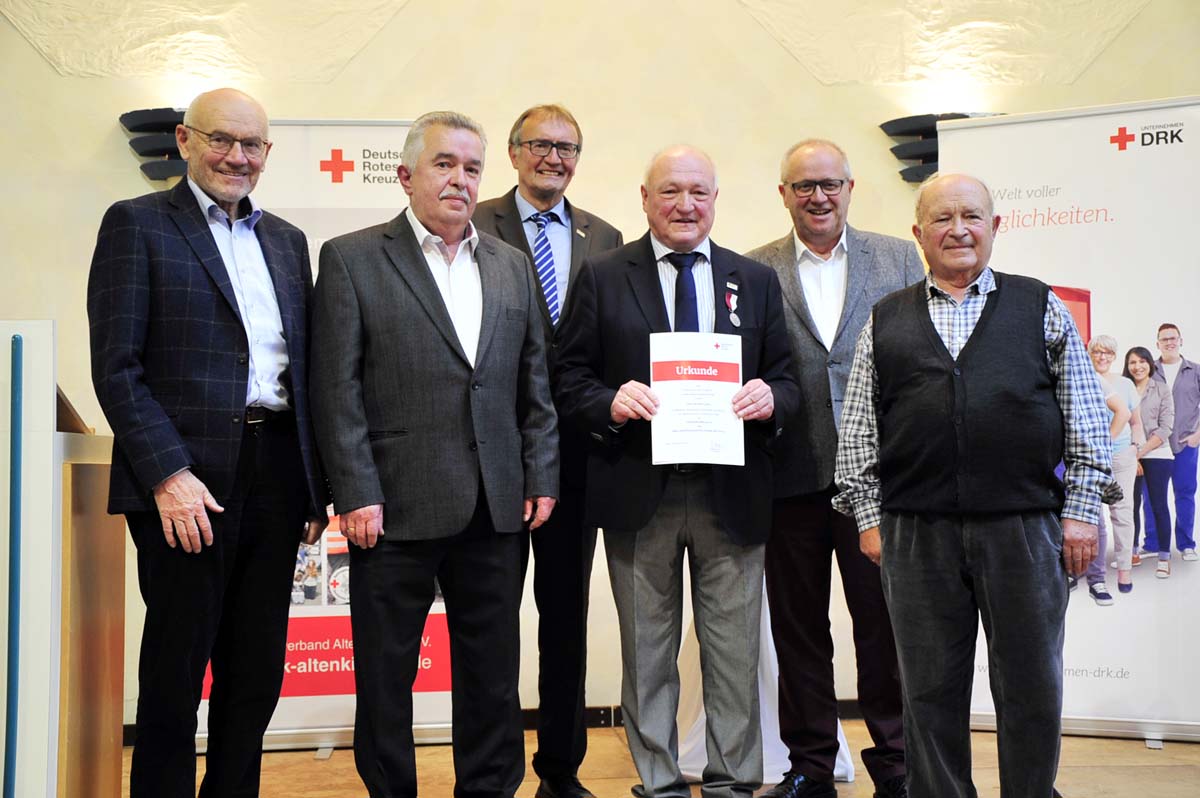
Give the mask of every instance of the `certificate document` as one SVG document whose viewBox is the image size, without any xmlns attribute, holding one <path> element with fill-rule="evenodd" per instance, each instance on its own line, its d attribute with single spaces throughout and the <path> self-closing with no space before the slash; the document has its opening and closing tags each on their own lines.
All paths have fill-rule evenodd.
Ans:
<svg viewBox="0 0 1200 798">
<path fill-rule="evenodd" d="M 650 335 L 651 387 L 661 403 L 651 423 L 652 461 L 655 465 L 690 463 L 744 466 L 743 422 L 732 409 L 732 398 L 741 387 L 741 338 L 735 335 L 686 332 L 682 333 L 654 333 Z"/>
</svg>

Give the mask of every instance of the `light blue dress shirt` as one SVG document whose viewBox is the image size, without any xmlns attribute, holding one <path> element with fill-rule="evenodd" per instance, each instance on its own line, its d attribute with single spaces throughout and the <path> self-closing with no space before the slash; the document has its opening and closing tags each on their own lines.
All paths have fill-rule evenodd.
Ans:
<svg viewBox="0 0 1200 798">
<path fill-rule="evenodd" d="M 278 304 L 272 280 L 254 228 L 263 215 L 262 209 L 250 198 L 251 213 L 232 222 L 224 210 L 188 178 L 188 183 L 207 221 L 230 280 L 245 330 L 249 347 L 249 376 L 247 387 L 246 406 L 260 406 L 273 411 L 283 411 L 289 409 L 289 398 L 281 378 L 289 363 Z"/>
<path fill-rule="evenodd" d="M 546 235 L 553 253 L 557 292 L 560 308 L 565 306 L 570 268 L 573 227 L 564 198 L 548 211 L 556 215 L 559 221 L 546 224 Z M 535 251 L 534 243 L 537 232 L 537 225 L 529 218 L 540 212 L 521 196 L 519 189 L 514 196 L 528 243 L 530 252 Z"/>
</svg>

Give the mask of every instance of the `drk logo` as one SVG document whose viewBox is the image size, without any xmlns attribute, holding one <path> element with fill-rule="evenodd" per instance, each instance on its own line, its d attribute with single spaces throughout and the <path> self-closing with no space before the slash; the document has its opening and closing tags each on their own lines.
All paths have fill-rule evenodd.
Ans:
<svg viewBox="0 0 1200 798">
<path fill-rule="evenodd" d="M 1161 125 L 1147 126 L 1155 129 L 1142 128 L 1139 136 L 1129 132 L 1125 126 L 1120 126 L 1115 134 L 1109 137 L 1110 143 L 1116 145 L 1119 151 L 1125 151 L 1128 145 L 1133 144 L 1143 147 L 1180 144 L 1184 141 L 1182 137 L 1183 127 L 1182 122 L 1169 125 Z"/>
</svg>

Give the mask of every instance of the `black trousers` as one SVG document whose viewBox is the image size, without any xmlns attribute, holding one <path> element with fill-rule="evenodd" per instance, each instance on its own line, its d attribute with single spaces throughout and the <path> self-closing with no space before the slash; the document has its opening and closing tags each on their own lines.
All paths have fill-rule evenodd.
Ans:
<svg viewBox="0 0 1200 798">
<path fill-rule="evenodd" d="M 766 589 L 771 613 L 772 634 L 779 662 L 779 710 L 781 737 L 788 749 L 792 768 L 813 780 L 831 780 L 838 750 L 836 697 L 833 664 L 834 649 L 829 616 L 832 558 L 835 553 L 853 626 L 858 679 L 858 702 L 874 745 L 862 752 L 862 761 L 876 784 L 905 773 L 902 703 L 896 649 L 878 567 L 861 553 L 856 523 L 830 507 L 833 489 L 774 501 L 773 528 L 765 552 Z"/>
<path fill-rule="evenodd" d="M 356 768 L 372 798 L 413 798 L 417 793 L 411 689 L 417 673 L 422 631 L 434 596 L 434 579 L 440 585 L 445 603 L 451 650 L 453 755 L 456 775 L 455 798 L 512 798 L 524 776 L 524 748 L 518 689 L 522 534 L 498 534 L 493 530 L 481 485 L 475 514 L 465 531 L 451 538 L 411 541 L 385 539 L 372 549 L 350 546 L 350 593 L 357 698 L 354 741 Z"/>
<path fill-rule="evenodd" d="M 522 562 L 522 575 L 528 564 L 530 544 L 534 555 L 533 592 L 539 616 L 538 636 L 539 670 L 538 682 L 539 698 L 537 749 L 532 759 L 533 768 L 540 778 L 553 779 L 575 776 L 586 752 L 585 691 L 587 647 L 587 623 L 590 581 L 596 541 L 596 528 L 583 525 L 583 491 L 564 486 L 551 518 L 536 531 L 523 535 L 526 539 Z"/>
<path fill-rule="evenodd" d="M 204 798 L 249 798 L 258 795 L 263 734 L 275 708 L 282 682 L 292 575 L 306 514 L 306 489 L 294 417 L 286 413 L 275 420 L 245 426 L 234 485 L 221 513 L 208 512 L 214 533 L 214 544 L 193 555 L 167 545 L 158 513 L 130 513 L 127 518 L 137 550 L 139 587 L 147 609 L 139 661 L 139 691 L 130 781 L 130 798 L 195 798 L 195 736 L 205 670 L 211 659 L 212 681 L 209 704 L 206 771 L 199 794 Z"/>
</svg>

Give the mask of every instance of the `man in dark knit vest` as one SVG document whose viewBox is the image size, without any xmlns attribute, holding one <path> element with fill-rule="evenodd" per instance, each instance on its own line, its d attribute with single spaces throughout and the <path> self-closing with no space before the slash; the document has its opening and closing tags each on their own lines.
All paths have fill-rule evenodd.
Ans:
<svg viewBox="0 0 1200 798">
<path fill-rule="evenodd" d="M 931 177 L 918 191 L 913 232 L 931 269 L 926 280 L 880 299 L 859 338 L 845 399 L 836 466 L 836 508 L 855 517 L 861 535 L 880 535 L 882 580 L 896 639 L 903 693 L 909 794 L 915 798 L 963 798 L 977 794 L 971 780 L 969 720 L 977 629 L 981 618 L 986 632 L 990 680 L 997 714 L 1000 780 L 1003 795 L 1050 798 L 1057 769 L 1062 706 L 1062 654 L 1068 573 L 1081 575 L 1096 551 L 1100 498 L 1111 483 L 1111 449 L 1102 393 L 1069 312 L 1047 285 L 1031 278 L 991 271 L 988 265 L 998 221 L 987 186 L 970 176 L 951 174 Z M 1053 474 L 1060 459 L 1067 465 L 1063 482 Z"/>
</svg>

